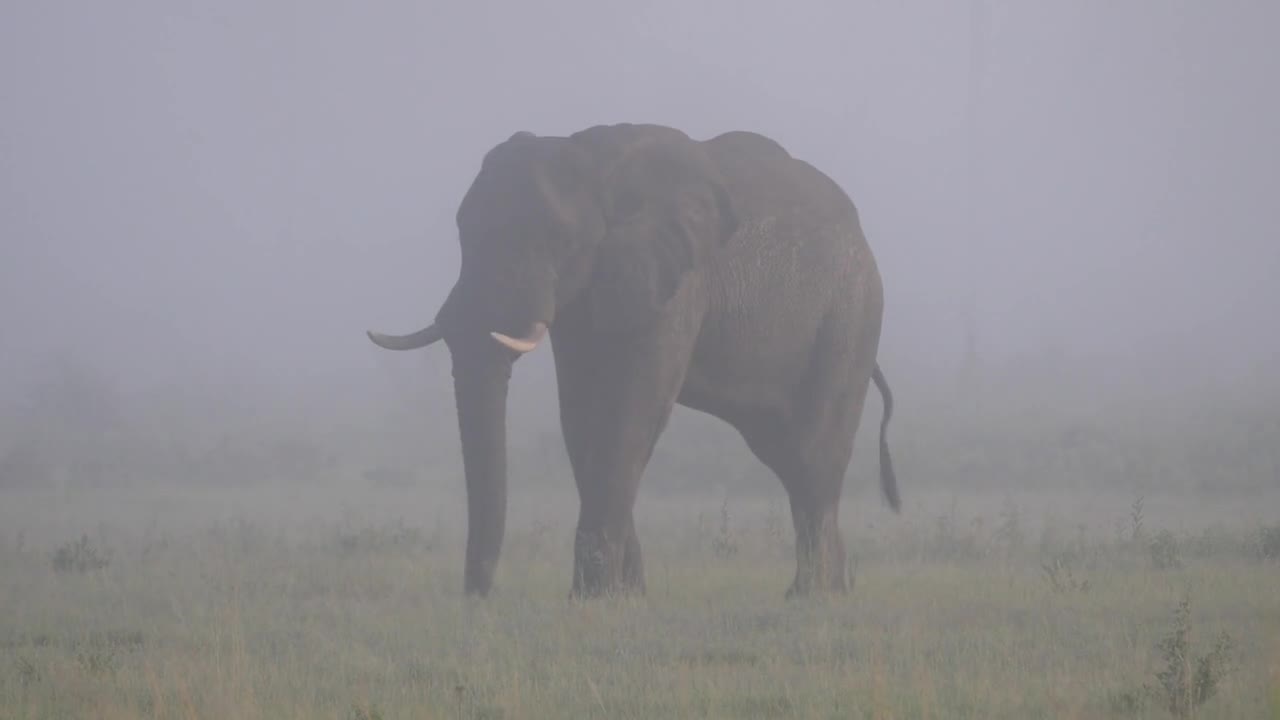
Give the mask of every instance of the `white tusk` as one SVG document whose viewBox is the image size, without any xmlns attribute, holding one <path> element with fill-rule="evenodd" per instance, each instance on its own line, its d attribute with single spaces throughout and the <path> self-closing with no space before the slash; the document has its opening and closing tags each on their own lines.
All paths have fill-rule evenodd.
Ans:
<svg viewBox="0 0 1280 720">
<path fill-rule="evenodd" d="M 498 342 L 511 350 L 520 354 L 525 354 L 535 349 L 544 337 L 547 331 L 547 324 L 537 321 L 529 335 L 523 338 L 514 338 L 498 332 L 490 332 L 491 336 Z"/>
</svg>

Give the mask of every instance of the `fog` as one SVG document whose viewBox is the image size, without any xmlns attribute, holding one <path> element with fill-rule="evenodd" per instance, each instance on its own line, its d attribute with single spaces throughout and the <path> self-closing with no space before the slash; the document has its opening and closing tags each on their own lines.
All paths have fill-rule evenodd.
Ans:
<svg viewBox="0 0 1280 720">
<path fill-rule="evenodd" d="M 409 331 L 432 317 L 458 273 L 455 209 L 488 149 L 518 130 L 564 135 L 597 123 L 659 121 L 704 139 L 733 128 L 764 132 L 835 178 L 855 200 L 885 280 L 887 306 L 881 360 L 907 410 L 975 359 L 988 389 L 1027 369 L 1099 392 L 1147 384 L 1165 393 L 1278 386 L 1276 194 L 1280 186 L 1278 5 L 1268 2 L 1019 3 L 1010 0 L 765 4 L 714 2 L 488 4 L 227 2 L 5 3 L 0 16 L 0 398 L 13 408 L 60 362 L 87 368 L 125 396 L 165 389 L 202 414 L 221 402 L 252 408 L 306 403 L 313 419 L 397 401 L 452 414 L 446 351 L 392 355 L 369 344 L 363 330 Z M 551 385 L 550 353 L 544 349 L 518 366 L 513 393 Z M 523 406 L 554 428 L 551 405 Z M 456 437 L 448 423 L 441 446 L 456 455 Z"/>
<path fill-rule="evenodd" d="M 1149 717 L 1280 718 L 1280 331 L 1280 139 L 1280 3 L 1275 0 L 921 0 L 422 2 L 116 0 L 98 2 L 0 1 L 0 636 L 0 706 L 24 717 L 600 717 Z M 447 348 L 395 354 L 372 345 L 364 331 L 412 332 L 433 318 L 460 270 L 455 213 L 487 150 L 521 130 L 557 135 L 614 122 L 670 124 L 701 140 L 735 129 L 763 132 L 834 178 L 854 200 L 885 285 L 880 361 L 896 403 L 887 438 L 903 501 L 897 515 L 882 497 L 878 445 L 884 397 L 871 390 L 837 512 L 828 513 L 823 460 L 803 464 L 798 505 L 726 422 L 679 407 L 648 462 L 631 519 L 613 491 L 582 514 L 560 429 L 551 348 L 540 347 L 515 365 L 508 407 L 509 486 L 492 483 L 471 507 L 504 523 L 470 523 Z M 600 567 L 646 597 L 587 605 L 566 601 Z M 463 602 L 476 568 L 496 568 L 485 603 Z M 847 595 L 812 604 L 788 591 L 835 589 L 847 583 Z"/>
</svg>

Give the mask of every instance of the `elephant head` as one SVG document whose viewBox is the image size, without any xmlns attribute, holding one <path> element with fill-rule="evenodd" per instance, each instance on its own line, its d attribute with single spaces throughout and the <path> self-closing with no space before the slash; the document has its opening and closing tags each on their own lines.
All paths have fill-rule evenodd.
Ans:
<svg viewBox="0 0 1280 720">
<path fill-rule="evenodd" d="M 521 131 L 488 152 L 456 215 L 462 259 L 459 276 L 430 326 L 402 337 L 368 332 L 373 343 L 390 350 L 419 349 L 443 340 L 450 350 L 467 491 L 468 521 L 464 587 L 466 594 L 486 595 L 490 590 L 504 535 L 507 480 L 505 424 L 508 383 L 514 360 L 538 346 L 566 309 L 577 303 L 590 303 L 590 312 L 573 314 L 588 319 L 592 332 L 608 334 L 639 327 L 667 303 L 687 274 L 695 271 L 736 226 L 731 203 L 701 147 L 678 130 L 646 125 L 617 125 L 588 129 L 569 137 L 540 137 Z"/>
</svg>

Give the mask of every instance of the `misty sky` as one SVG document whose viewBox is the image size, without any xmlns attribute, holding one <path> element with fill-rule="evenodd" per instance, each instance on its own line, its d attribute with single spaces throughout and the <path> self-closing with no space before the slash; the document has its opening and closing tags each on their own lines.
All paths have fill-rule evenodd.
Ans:
<svg viewBox="0 0 1280 720">
<path fill-rule="evenodd" d="M 1039 3 L 987 0 L 979 81 L 971 85 L 971 6 L 962 0 L 778 3 L 701 2 L 597 3 L 247 2 L 193 3 L 123 0 L 110 3 L 5 2 L 0 9 L 0 370 L 12 383 L 62 353 L 82 357 L 130 386 L 195 379 L 210 385 L 242 377 L 273 381 L 376 376 L 389 360 L 362 335 L 368 326 L 398 333 L 431 319 L 457 273 L 455 209 L 488 149 L 518 130 L 563 135 L 599 122 L 662 122 L 703 138 L 736 128 L 767 133 L 841 182 L 856 203 L 885 278 L 887 305 L 883 353 L 889 365 L 951 369 L 964 349 L 960 321 L 972 298 L 984 358 L 1067 351 L 1129 363 L 1210 362 L 1228 374 L 1277 360 L 1280 256 L 1277 228 L 1280 108 L 1280 4 L 1270 1 L 1143 0 Z M 977 164 L 971 168 L 967 103 L 977 87 Z"/>
</svg>

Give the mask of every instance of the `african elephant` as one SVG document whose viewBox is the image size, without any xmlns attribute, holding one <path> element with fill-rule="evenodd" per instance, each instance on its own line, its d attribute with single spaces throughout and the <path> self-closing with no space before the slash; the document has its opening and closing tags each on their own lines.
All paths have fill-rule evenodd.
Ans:
<svg viewBox="0 0 1280 720">
<path fill-rule="evenodd" d="M 468 518 L 464 590 L 469 595 L 488 595 L 504 535 L 507 480 L 505 432 L 507 389 L 514 360 L 537 347 L 549 332 L 558 387 L 561 427 L 580 498 L 571 597 L 644 592 L 645 581 L 633 510 L 639 480 L 676 403 L 719 417 L 738 430 L 753 453 L 777 475 L 788 492 L 796 537 L 796 574 L 786 596 L 846 589 L 843 540 L 838 529 L 838 503 L 870 380 L 874 380 L 885 402 L 880 431 L 881 489 L 894 512 L 901 506 L 886 439 L 893 398 L 877 362 L 883 307 L 882 281 L 852 202 L 832 179 L 760 134 L 736 131 L 698 142 L 679 130 L 656 125 L 595 126 L 564 138 L 520 132 L 488 151 L 456 214 L 462 258 L 459 276 L 431 325 L 406 336 L 367 333 L 375 344 L 391 350 L 417 349 L 443 340 L 450 352 L 467 492 Z"/>
</svg>

